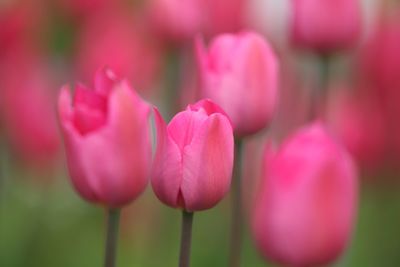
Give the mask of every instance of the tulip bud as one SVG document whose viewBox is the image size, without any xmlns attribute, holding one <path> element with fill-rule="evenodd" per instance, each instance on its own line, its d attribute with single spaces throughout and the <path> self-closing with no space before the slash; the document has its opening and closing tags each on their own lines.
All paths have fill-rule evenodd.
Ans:
<svg viewBox="0 0 400 267">
<path fill-rule="evenodd" d="M 103 204 L 114 208 L 123 206 L 134 200 L 146 187 L 151 166 L 151 146 L 149 120 L 150 106 L 134 92 L 126 81 L 118 81 L 110 70 L 103 70 L 96 75 L 94 90 L 89 89 L 82 85 L 78 84 L 75 89 L 74 99 L 72 101 L 68 86 L 64 86 L 59 97 L 59 112 L 66 152 L 68 167 L 73 184 L 82 197 L 89 201 Z"/>
<path fill-rule="evenodd" d="M 358 0 L 293 0 L 292 7 L 293 16 L 291 30 L 292 40 L 295 45 L 304 48 L 313 49 L 325 53 L 334 50 L 349 48 L 354 45 L 360 36 L 361 30 L 361 8 Z"/>
<path fill-rule="evenodd" d="M 300 130 L 287 140 L 276 153 L 267 147 L 264 162 L 263 179 L 259 194 L 255 204 L 252 226 L 253 234 L 257 245 L 263 256 L 286 266 L 318 266 L 328 264 L 337 258 L 345 248 L 349 241 L 355 217 L 357 197 L 357 172 L 350 156 L 342 146 L 334 141 L 321 124 L 317 123 Z"/>
<path fill-rule="evenodd" d="M 201 42 L 197 42 L 197 48 L 199 67 L 200 87 L 201 95 L 211 99 L 221 106 L 227 113 L 232 121 L 234 127 L 235 135 L 242 136 L 253 134 L 266 127 L 271 120 L 277 102 L 278 65 L 277 58 L 268 43 L 259 35 L 255 33 L 248 32 L 235 35 L 231 34 L 220 35 L 213 40 L 207 53 Z"/>
<path fill-rule="evenodd" d="M 207 100 L 203 100 L 193 105 L 189 105 L 186 110 L 177 114 L 167 126 L 157 110 L 155 112 L 157 131 L 157 150 L 153 168 L 152 185 L 154 192 L 161 201 L 167 205 L 176 208 L 181 208 L 192 212 L 211 208 L 217 204 L 229 190 L 233 164 L 234 145 L 232 128 L 228 118 L 218 106 Z"/>
</svg>

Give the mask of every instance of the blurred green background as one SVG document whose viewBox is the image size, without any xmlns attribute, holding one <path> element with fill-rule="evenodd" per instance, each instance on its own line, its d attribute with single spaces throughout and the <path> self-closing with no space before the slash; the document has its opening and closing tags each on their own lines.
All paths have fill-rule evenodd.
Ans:
<svg viewBox="0 0 400 267">
<path fill-rule="evenodd" d="M 79 198 L 69 184 L 67 177 L 59 174 L 51 184 L 34 181 L 41 178 L 14 171 L 5 173 L 3 167 L 1 190 L 0 237 L 0 266 L 15 267 L 29 266 L 34 267 L 49 267 L 102 266 L 105 235 L 105 213 L 102 207 L 90 205 Z M 400 231 L 399 222 L 400 201 L 399 186 L 393 181 L 376 183 L 370 176 L 368 181 L 362 186 L 358 219 L 354 239 L 349 249 L 335 266 L 361 266 L 365 267 L 388 266 L 397 266 L 400 261 Z M 136 202 L 123 210 L 118 251 L 118 266 L 177 266 L 180 235 L 180 212 L 162 205 L 149 188 Z M 195 214 L 193 227 L 192 266 L 227 266 L 229 234 L 230 202 L 229 196 L 213 209 Z M 267 266 L 256 250 L 250 236 L 248 227 L 246 227 L 245 241 L 242 261 L 244 266 Z"/>
</svg>

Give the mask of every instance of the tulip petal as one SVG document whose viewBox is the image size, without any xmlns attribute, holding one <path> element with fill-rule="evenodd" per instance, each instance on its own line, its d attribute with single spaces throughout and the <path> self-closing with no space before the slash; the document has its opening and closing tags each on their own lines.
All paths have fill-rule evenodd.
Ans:
<svg viewBox="0 0 400 267">
<path fill-rule="evenodd" d="M 117 81 L 117 77 L 116 76 L 110 68 L 106 67 L 102 68 L 102 69 L 98 70 L 95 76 L 94 86 L 97 93 L 98 93 L 104 96 L 107 96 L 111 91 L 114 87 Z"/>
<path fill-rule="evenodd" d="M 155 121 L 157 132 L 157 148 L 153 166 L 152 180 L 151 178 L 152 187 L 157 197 L 166 204 L 173 207 L 179 207 L 178 199 L 182 177 L 182 161 L 181 152 L 177 144 L 172 139 L 168 133 L 167 126 L 158 110 L 154 107 Z"/>
<path fill-rule="evenodd" d="M 265 127 L 270 120 L 276 107 L 277 100 L 278 72 L 278 62 L 272 49 L 259 35 L 252 33 L 245 33 L 239 49 L 243 52 L 237 52 L 237 61 L 241 62 L 235 65 L 235 74 L 244 77 L 242 87 L 248 89 L 240 94 L 241 107 L 247 107 L 241 109 L 240 113 L 241 119 L 237 128 L 242 132 L 241 135 L 252 133 Z"/>
<path fill-rule="evenodd" d="M 232 129 L 229 121 L 226 116 L 217 113 L 210 116 L 202 125 L 194 135 L 191 144 L 184 148 L 182 161 L 183 163 L 183 178 L 181 186 L 181 190 L 185 204 L 185 209 L 189 211 L 200 210 L 210 208 L 219 202 L 229 189 L 231 179 L 233 162 L 233 140 Z"/>
<path fill-rule="evenodd" d="M 131 90 L 126 82 L 120 82 L 112 91 L 109 97 L 109 105 L 108 121 L 106 125 L 97 131 L 86 135 L 81 148 L 82 159 L 88 179 L 98 183 L 97 192 L 102 201 L 111 206 L 119 207 L 128 203 L 140 194 L 145 188 L 150 170 L 151 153 L 150 132 L 148 122 L 150 111 L 150 107 L 135 93 Z"/>
<path fill-rule="evenodd" d="M 85 169 L 82 165 L 82 155 L 80 152 L 81 142 L 82 144 L 81 136 L 75 129 L 71 121 L 72 117 L 71 94 L 68 86 L 64 86 L 61 90 L 58 103 L 58 107 L 60 116 L 60 122 L 63 129 L 63 134 L 65 145 L 66 151 L 66 155 L 68 168 L 73 186 L 79 193 L 82 197 L 91 202 L 98 202 L 98 197 L 93 189 L 96 185 L 91 183 L 86 177 Z"/>
<path fill-rule="evenodd" d="M 177 144 L 181 152 L 182 152 L 185 146 L 189 145 L 192 141 L 194 134 L 198 131 L 202 124 L 207 118 L 207 116 L 204 110 L 200 110 L 196 112 L 191 112 L 189 107 L 188 110 L 178 113 L 171 121 L 168 125 L 168 132 L 173 141 Z"/>
</svg>

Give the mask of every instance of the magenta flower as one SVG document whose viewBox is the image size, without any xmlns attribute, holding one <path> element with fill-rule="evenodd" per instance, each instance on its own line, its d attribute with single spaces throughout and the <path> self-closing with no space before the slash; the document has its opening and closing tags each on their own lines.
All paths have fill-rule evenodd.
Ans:
<svg viewBox="0 0 400 267">
<path fill-rule="evenodd" d="M 120 207 L 134 200 L 146 187 L 151 166 L 151 147 L 149 122 L 150 106 L 137 95 L 130 87 L 127 81 L 118 81 L 110 70 L 103 70 L 96 74 L 94 90 L 87 88 L 79 83 L 76 87 L 73 100 L 68 86 L 63 87 L 59 97 L 59 111 L 66 152 L 68 167 L 72 182 L 76 189 L 84 199 L 114 208 Z"/>
<path fill-rule="evenodd" d="M 356 212 L 357 194 L 357 172 L 351 158 L 345 149 L 328 134 L 323 125 L 317 123 L 300 130 L 287 140 L 278 151 L 272 151 L 268 146 L 265 155 L 263 179 L 259 194 L 255 204 L 252 226 L 254 238 L 259 249 L 265 257 L 277 262 L 286 266 L 318 266 L 327 264 L 335 260 L 345 249 L 350 239 Z"/>
<path fill-rule="evenodd" d="M 226 34 L 218 36 L 211 43 L 208 52 L 199 41 L 197 45 L 198 58 L 200 73 L 200 89 L 202 97 L 206 97 L 211 99 L 221 106 L 229 116 L 232 121 L 234 127 L 235 135 L 242 136 L 256 133 L 266 127 L 270 122 L 277 103 L 278 89 L 278 63 L 275 54 L 269 45 L 259 34 L 249 32 L 238 34 Z"/>
<path fill-rule="evenodd" d="M 320 52 L 328 52 L 335 50 L 348 48 L 354 46 L 361 34 L 362 12 L 359 0 L 293 0 L 292 7 L 293 18 L 292 19 L 291 32 L 292 42 L 297 46 L 316 50 Z"/>
<path fill-rule="evenodd" d="M 233 164 L 233 148 L 234 144 L 231 124 L 226 116 L 218 106 L 207 100 L 203 100 L 193 105 L 189 105 L 186 110 L 178 113 L 167 126 L 159 113 L 155 109 L 157 132 L 157 150 L 153 168 L 152 185 L 154 191 L 158 198 L 165 204 L 175 208 L 181 208 L 190 212 L 212 208 L 217 204 L 229 190 Z"/>
</svg>

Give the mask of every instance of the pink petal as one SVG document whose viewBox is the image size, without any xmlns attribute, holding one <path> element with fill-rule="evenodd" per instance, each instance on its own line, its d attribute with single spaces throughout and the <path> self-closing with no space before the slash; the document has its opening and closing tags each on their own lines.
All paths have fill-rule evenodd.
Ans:
<svg viewBox="0 0 400 267">
<path fill-rule="evenodd" d="M 224 115 L 229 118 L 229 117 L 226 113 L 221 107 L 217 105 L 209 99 L 203 99 L 192 105 L 189 105 L 189 108 L 194 111 L 203 110 L 205 111 L 207 115 L 210 115 L 216 113 L 220 113 Z"/>
<path fill-rule="evenodd" d="M 271 47 L 259 35 L 252 33 L 243 33 L 240 48 L 237 53 L 237 58 L 238 64 L 234 65 L 236 66 L 235 75 L 241 76 L 242 87 L 247 89 L 240 93 L 241 106 L 247 108 L 242 108 L 240 112 L 241 119 L 238 122 L 237 129 L 244 134 L 250 134 L 266 127 L 270 121 L 276 107 L 278 87 L 278 61 Z"/>
<path fill-rule="evenodd" d="M 64 85 L 61 89 L 58 100 L 58 110 L 60 118 L 61 123 L 68 121 L 70 121 L 73 113 L 72 108 L 72 104 L 70 88 L 68 85 Z"/>
<path fill-rule="evenodd" d="M 59 98 L 58 105 L 61 127 L 62 125 L 62 132 L 64 139 L 66 152 L 67 164 L 69 171 L 72 183 L 74 187 L 79 193 L 83 198 L 91 202 L 97 202 L 98 198 L 94 190 L 93 191 L 94 185 L 87 180 L 85 170 L 82 164 L 82 160 L 80 150 L 82 140 L 80 139 L 82 138 L 76 131 L 72 124 L 71 119 L 72 114 L 71 101 L 71 95 L 68 86 L 64 86 L 61 90 Z"/>
<path fill-rule="evenodd" d="M 109 68 L 107 67 L 101 68 L 103 69 L 98 70 L 95 76 L 94 86 L 97 93 L 101 94 L 101 95 L 105 96 L 109 95 L 109 94 L 114 87 L 118 80 L 116 76 L 113 71 Z"/>
<path fill-rule="evenodd" d="M 181 112 L 174 116 L 174 117 L 168 125 L 168 133 L 172 139 L 178 146 L 181 152 L 182 152 L 185 146 L 191 144 L 194 134 L 198 131 L 202 124 L 207 118 L 205 111 L 192 112 L 189 107 L 188 110 Z"/>
<path fill-rule="evenodd" d="M 178 199 L 182 177 L 182 160 L 181 153 L 178 146 L 168 134 L 166 124 L 158 110 L 154 107 L 155 120 L 157 131 L 157 148 L 153 166 L 153 170 L 151 182 L 154 192 L 159 199 L 166 204 L 173 207 L 179 207 Z"/>
<path fill-rule="evenodd" d="M 113 90 L 109 97 L 109 112 L 107 125 L 100 129 L 86 136 L 82 144 L 81 149 L 83 165 L 87 176 L 92 183 L 97 183 L 97 193 L 102 202 L 118 207 L 126 204 L 135 199 L 145 188 L 150 171 L 151 159 L 151 152 L 150 131 L 148 121 L 150 112 L 150 108 L 147 103 L 140 99 L 138 95 L 132 91 L 130 89 L 126 82 L 121 82 Z"/>
<path fill-rule="evenodd" d="M 191 144 L 185 147 L 183 153 L 183 178 L 181 186 L 181 190 L 185 204 L 185 208 L 190 211 L 207 209 L 212 207 L 220 201 L 229 189 L 231 178 L 233 162 L 233 138 L 232 129 L 229 121 L 226 116 L 217 113 L 210 116 L 202 125 L 194 135 Z"/>
</svg>

